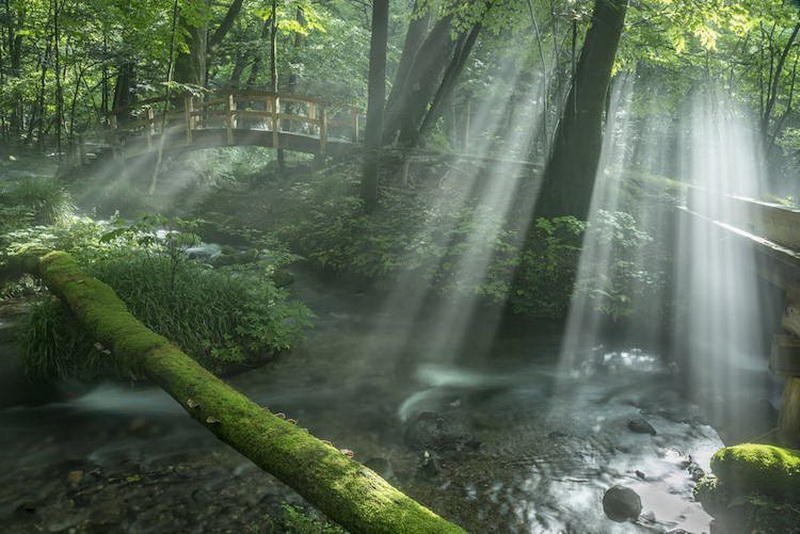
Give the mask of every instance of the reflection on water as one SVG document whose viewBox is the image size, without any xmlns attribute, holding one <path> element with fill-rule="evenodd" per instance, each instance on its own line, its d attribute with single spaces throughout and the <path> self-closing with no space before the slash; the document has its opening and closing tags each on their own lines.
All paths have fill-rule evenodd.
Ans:
<svg viewBox="0 0 800 534">
<path fill-rule="evenodd" d="M 356 451 L 356 459 L 379 467 L 391 482 L 473 532 L 650 532 L 680 528 L 697 533 L 707 531 L 709 518 L 691 498 L 691 461 L 706 469 L 710 454 L 722 444 L 714 431 L 670 386 L 670 372 L 654 354 L 636 349 L 591 351 L 580 373 L 565 375 L 558 365 L 558 327 L 511 329 L 501 332 L 489 354 L 444 366 L 421 367 L 416 374 L 403 373 L 396 361 L 415 349 L 404 340 L 404 329 L 374 317 L 368 297 L 314 288 L 314 281 L 300 279 L 304 298 L 319 316 L 318 326 L 301 348 L 271 365 L 231 379 L 232 383 L 256 401 L 297 419 L 315 435 Z M 63 490 L 51 486 L 54 471 L 61 480 L 76 462 L 85 470 L 123 466 L 146 473 L 166 464 L 192 463 L 195 472 L 219 464 L 225 468 L 215 478 L 198 480 L 188 473 L 180 484 L 191 491 L 214 484 L 215 493 L 236 484 L 269 484 L 268 478 L 241 479 L 249 465 L 188 418 L 170 398 L 153 386 L 134 389 L 105 384 L 67 403 L 0 411 L 2 459 L 0 466 L 0 518 L 14 522 L 22 503 L 35 499 L 43 517 Z M 409 444 L 409 426 L 427 412 L 448 427 L 454 443 L 428 452 L 437 459 L 435 474 L 419 471 L 421 451 Z M 619 483 L 638 491 L 645 509 L 638 525 L 614 523 L 604 517 L 601 502 L 604 490 Z M 655 430 L 655 435 L 630 431 L 629 421 L 643 417 Z M 556 382 L 569 387 L 569 403 L 555 397 Z M 139 497 L 132 492 L 120 506 L 133 507 Z M 369 333 L 373 354 L 359 352 Z M 130 531 L 158 531 L 158 525 L 134 529 Z M 373 323 L 384 325 L 379 333 L 372 330 Z"/>
</svg>

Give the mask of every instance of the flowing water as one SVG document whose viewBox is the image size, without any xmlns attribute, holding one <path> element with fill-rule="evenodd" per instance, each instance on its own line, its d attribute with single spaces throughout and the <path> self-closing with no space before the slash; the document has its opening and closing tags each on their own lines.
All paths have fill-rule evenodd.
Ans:
<svg viewBox="0 0 800 534">
<path fill-rule="evenodd" d="M 426 343 L 426 339 L 407 340 L 407 325 L 390 321 L 393 312 L 380 307 L 380 299 L 300 271 L 295 284 L 296 293 L 317 313 L 316 328 L 299 348 L 268 366 L 231 378 L 232 384 L 261 404 L 286 413 L 317 436 L 354 451 L 355 458 L 379 470 L 390 482 L 472 532 L 571 532 L 580 533 L 663 532 L 679 528 L 696 533 L 708 531 L 709 518 L 691 498 L 692 477 L 722 442 L 694 407 L 682 401 L 657 353 L 632 347 L 596 347 L 584 351 L 579 372 L 567 374 L 558 364 L 562 325 L 548 323 L 502 326 L 488 350 L 472 353 L 469 342 L 445 365 L 404 366 Z M 168 532 L 271 532 L 266 515 L 285 501 L 299 503 L 297 496 L 224 445 L 184 414 L 175 402 L 157 388 L 105 384 L 61 402 L 0 411 L 0 520 L 5 532 Z M 629 486 L 640 494 L 645 509 L 638 523 L 617 524 L 605 518 L 601 504 L 603 492 L 615 483 Z M 643 417 L 657 433 L 633 433 L 627 424 Z M 420 469 L 424 451 L 417 449 L 427 438 L 438 442 L 426 448 L 435 461 Z M 495 332 L 483 332 L 479 321 L 469 331 L 476 340 Z M 568 384 L 569 403 L 555 396 Z M 428 317 L 418 317 L 420 332 Z"/>
</svg>

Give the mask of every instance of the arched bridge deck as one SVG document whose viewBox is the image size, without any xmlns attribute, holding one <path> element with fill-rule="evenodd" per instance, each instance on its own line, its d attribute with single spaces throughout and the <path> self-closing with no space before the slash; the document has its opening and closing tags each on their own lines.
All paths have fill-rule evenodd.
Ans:
<svg viewBox="0 0 800 534">
<path fill-rule="evenodd" d="M 133 106 L 117 109 L 109 117 L 109 126 L 103 131 L 104 144 L 112 149 L 119 158 L 130 158 L 158 151 L 171 152 L 230 146 L 256 146 L 282 149 L 318 155 L 343 155 L 351 152 L 360 145 L 362 110 L 351 106 L 331 103 L 308 97 L 263 91 L 233 92 L 202 100 L 195 96 L 186 96 L 176 102 L 160 98 L 142 101 Z M 81 155 L 86 151 L 80 148 Z"/>
</svg>

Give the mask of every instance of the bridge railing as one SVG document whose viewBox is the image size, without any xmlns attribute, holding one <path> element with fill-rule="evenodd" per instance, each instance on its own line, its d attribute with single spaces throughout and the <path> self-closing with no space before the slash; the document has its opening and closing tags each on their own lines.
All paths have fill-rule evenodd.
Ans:
<svg viewBox="0 0 800 534">
<path fill-rule="evenodd" d="M 236 130 L 261 130 L 274 132 L 272 147 L 281 148 L 280 133 L 293 133 L 319 138 L 320 153 L 325 153 L 329 139 L 345 140 L 354 143 L 361 143 L 361 132 L 362 110 L 352 106 L 329 103 L 313 98 L 290 94 L 251 90 L 225 93 L 205 99 L 190 95 L 168 101 L 163 97 L 141 101 L 134 105 L 114 110 L 109 116 L 110 134 L 110 145 L 121 145 L 128 139 L 141 136 L 145 138 L 148 149 L 154 149 L 159 136 L 168 130 L 172 134 L 183 130 L 187 146 L 193 143 L 193 133 L 203 129 L 218 128 L 226 130 L 228 144 L 233 144 Z"/>
</svg>

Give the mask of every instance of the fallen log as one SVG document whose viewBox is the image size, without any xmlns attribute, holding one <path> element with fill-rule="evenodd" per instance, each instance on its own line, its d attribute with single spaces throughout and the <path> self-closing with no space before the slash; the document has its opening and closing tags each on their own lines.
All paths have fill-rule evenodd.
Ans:
<svg viewBox="0 0 800 534">
<path fill-rule="evenodd" d="M 150 330 L 130 313 L 111 287 L 83 272 L 68 253 L 51 252 L 42 256 L 28 256 L 17 259 L 17 268 L 40 277 L 49 289 L 63 300 L 81 324 L 125 366 L 135 375 L 147 377 L 165 390 L 196 420 L 217 436 L 263 469 L 291 487 L 327 516 L 352 533 L 425 533 L 464 534 L 464 530 L 442 518 L 394 488 L 374 472 L 304 430 L 261 407 L 202 367 L 168 340 Z"/>
</svg>

